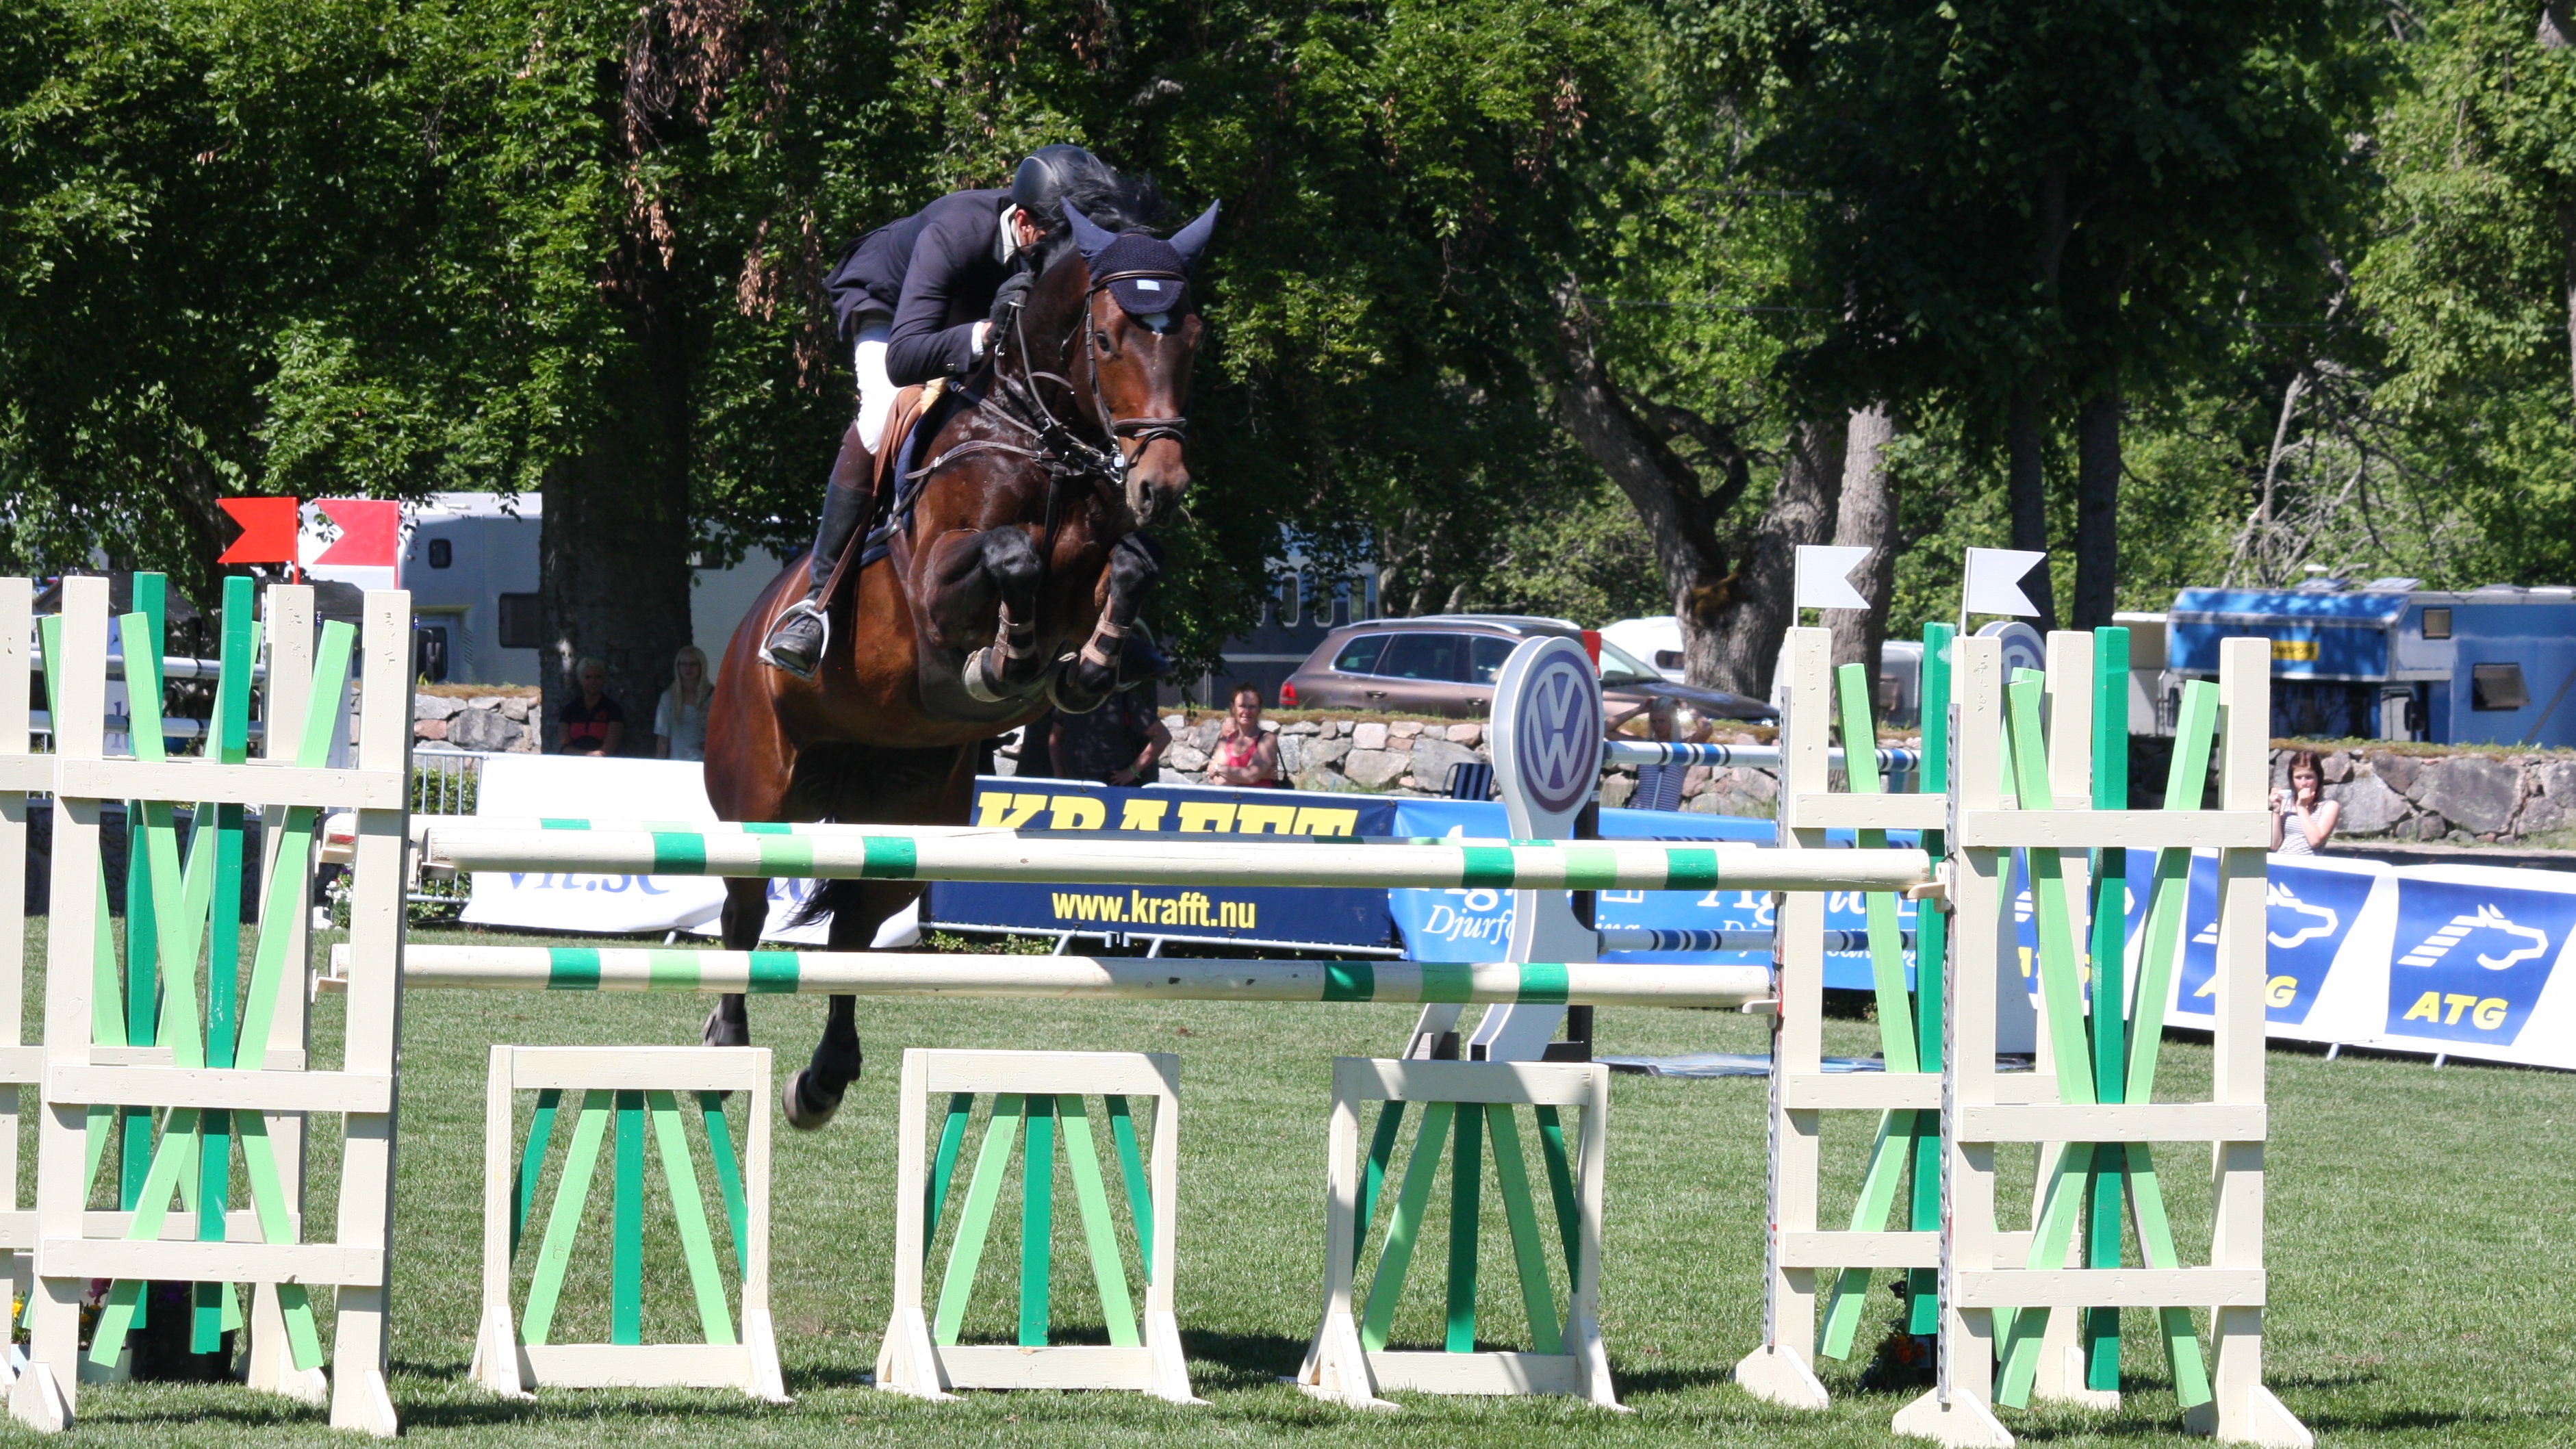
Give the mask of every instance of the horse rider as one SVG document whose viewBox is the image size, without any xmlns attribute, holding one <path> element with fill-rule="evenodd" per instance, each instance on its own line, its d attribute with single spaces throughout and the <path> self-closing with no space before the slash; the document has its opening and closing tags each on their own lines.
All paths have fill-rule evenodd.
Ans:
<svg viewBox="0 0 2576 1449">
<path fill-rule="evenodd" d="M 845 251 L 825 281 L 841 337 L 852 344 L 860 406 L 839 447 L 810 559 L 808 593 L 782 613 L 760 653 L 762 660 L 798 678 L 812 677 L 828 643 L 825 590 L 849 541 L 871 513 L 873 460 L 899 389 L 936 378 L 963 376 L 987 358 L 996 330 L 1006 326 L 1034 283 L 1042 240 L 1063 230 L 1066 199 L 1111 229 L 1153 222 L 1161 201 L 1149 180 L 1122 178 L 1081 146 L 1056 143 L 1025 157 L 1008 188 L 953 192 L 904 219 L 867 233 Z"/>
</svg>

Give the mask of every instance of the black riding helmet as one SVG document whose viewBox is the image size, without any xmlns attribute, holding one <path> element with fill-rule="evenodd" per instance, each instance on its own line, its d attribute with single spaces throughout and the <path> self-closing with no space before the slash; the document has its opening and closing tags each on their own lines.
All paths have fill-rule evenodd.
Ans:
<svg viewBox="0 0 2576 1449">
<path fill-rule="evenodd" d="M 1011 202 L 1029 214 L 1042 231 L 1053 231 L 1064 223 L 1063 200 L 1068 189 L 1080 180 L 1107 185 L 1116 181 L 1115 173 L 1085 148 L 1067 142 L 1042 147 L 1019 163 L 1010 191 Z"/>
</svg>

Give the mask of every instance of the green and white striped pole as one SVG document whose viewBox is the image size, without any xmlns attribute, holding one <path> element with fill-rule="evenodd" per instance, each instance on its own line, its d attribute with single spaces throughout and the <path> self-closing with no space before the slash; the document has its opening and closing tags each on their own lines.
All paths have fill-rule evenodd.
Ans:
<svg viewBox="0 0 2576 1449">
<path fill-rule="evenodd" d="M 475 817 L 416 820 L 425 866 L 530 873 L 1200 886 L 1302 886 L 1380 889 L 1908 890 L 1929 880 L 1929 857 L 1919 849 L 1777 851 L 1749 845 L 1604 841 L 1515 844 L 1271 842 L 1212 835 L 1026 836 L 1008 831 L 746 824 L 495 821 Z"/>
<path fill-rule="evenodd" d="M 1367 959 L 1284 961 L 812 951 L 733 951 L 669 948 L 413 946 L 406 951 L 403 980 L 408 988 L 999 997 L 1070 997 L 1166 1000 L 1596 1005 L 1731 1008 L 1768 995 L 1768 969 L 1762 966 L 1565 963 L 1446 963 Z M 346 968 L 335 949 L 334 975 Z"/>
</svg>

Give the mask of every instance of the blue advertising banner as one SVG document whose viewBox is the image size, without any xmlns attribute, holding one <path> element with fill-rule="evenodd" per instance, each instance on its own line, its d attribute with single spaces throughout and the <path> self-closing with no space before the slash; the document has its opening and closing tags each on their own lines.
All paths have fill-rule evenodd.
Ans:
<svg viewBox="0 0 2576 1449">
<path fill-rule="evenodd" d="M 2380 876 L 2377 872 L 2322 865 L 2296 865 L 2276 856 L 2269 865 L 2267 891 L 2267 1020 L 2294 1026 L 2306 1022 L 2329 972 L 2357 924 Z M 2185 1012 L 2205 1015 L 2214 992 L 2217 902 L 2216 861 L 2214 855 L 2196 855 L 2192 863 L 2186 914 L 2186 942 L 2180 972 L 2179 999 Z"/>
<path fill-rule="evenodd" d="M 1388 892 L 1389 906 L 1411 959 L 1439 961 L 1493 960 L 1510 938 L 1512 892 L 1487 890 L 1397 890 Z M 1701 930 L 1769 930 L 1774 925 L 1770 892 L 1720 889 L 1709 891 L 1605 891 L 1597 894 L 1598 926 Z M 1777 836 L 1771 821 L 1693 813 L 1607 809 L 1600 813 L 1600 835 L 1612 839 L 1731 840 L 1770 846 Z M 1397 833 L 1413 838 L 1497 837 L 1506 833 L 1503 807 L 1498 803 L 1407 799 L 1396 803 Z M 1768 958 L 1757 952 L 1701 953 L 1613 952 L 1601 959 L 1622 962 L 1705 962 L 1759 964 Z M 1866 952 L 1828 954 L 1825 983 L 1830 987 L 1867 990 L 1872 984 Z M 1833 892 L 1828 899 L 1827 929 L 1862 930 L 1867 925 L 1860 892 Z M 1899 902 L 1903 928 L 1912 931 L 1915 903 Z M 1891 832 L 1897 843 L 1913 843 L 1911 832 Z M 1848 844 L 1848 832 L 1834 832 L 1833 837 Z"/>
<path fill-rule="evenodd" d="M 1384 890 L 1263 887 L 1153 888 L 940 882 L 928 888 L 927 924 L 1343 947 L 1386 947 L 1393 939 Z M 1397 833 L 1395 802 L 1383 798 L 1261 789 L 1119 788 L 1078 781 L 985 777 L 977 781 L 972 823 L 997 828 L 1115 833 L 1214 834 L 1325 837 L 1383 836 Z"/>
<path fill-rule="evenodd" d="M 2511 1046 L 2516 1042 L 2576 925 L 2576 893 L 2508 890 L 2450 880 L 2401 878 L 2396 883 L 2398 907 L 2386 1003 L 2386 1031 L 2395 1034 Z"/>
</svg>

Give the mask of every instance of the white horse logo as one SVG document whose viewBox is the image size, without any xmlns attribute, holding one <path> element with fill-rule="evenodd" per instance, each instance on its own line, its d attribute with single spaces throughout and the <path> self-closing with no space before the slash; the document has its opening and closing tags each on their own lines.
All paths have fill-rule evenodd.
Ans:
<svg viewBox="0 0 2576 1449">
<path fill-rule="evenodd" d="M 2431 967 L 2437 963 L 2472 932 L 2481 928 L 2495 930 L 2531 943 L 2498 957 L 2481 954 L 2475 958 L 2482 967 L 2499 971 L 2541 956 L 2550 943 L 2546 931 L 2515 924 L 2493 905 L 2481 905 L 2474 915 L 2458 915 L 2398 961 L 2401 966 Z"/>
<path fill-rule="evenodd" d="M 2302 901 L 2286 886 L 2276 882 L 2269 885 L 2267 895 L 2267 908 L 2286 909 L 2308 918 L 2315 923 L 2301 927 L 2288 936 L 2273 933 L 2267 936 L 2271 947 L 2290 950 L 2309 941 L 2330 935 L 2339 925 L 2338 913 L 2328 908 L 2311 905 Z"/>
</svg>

